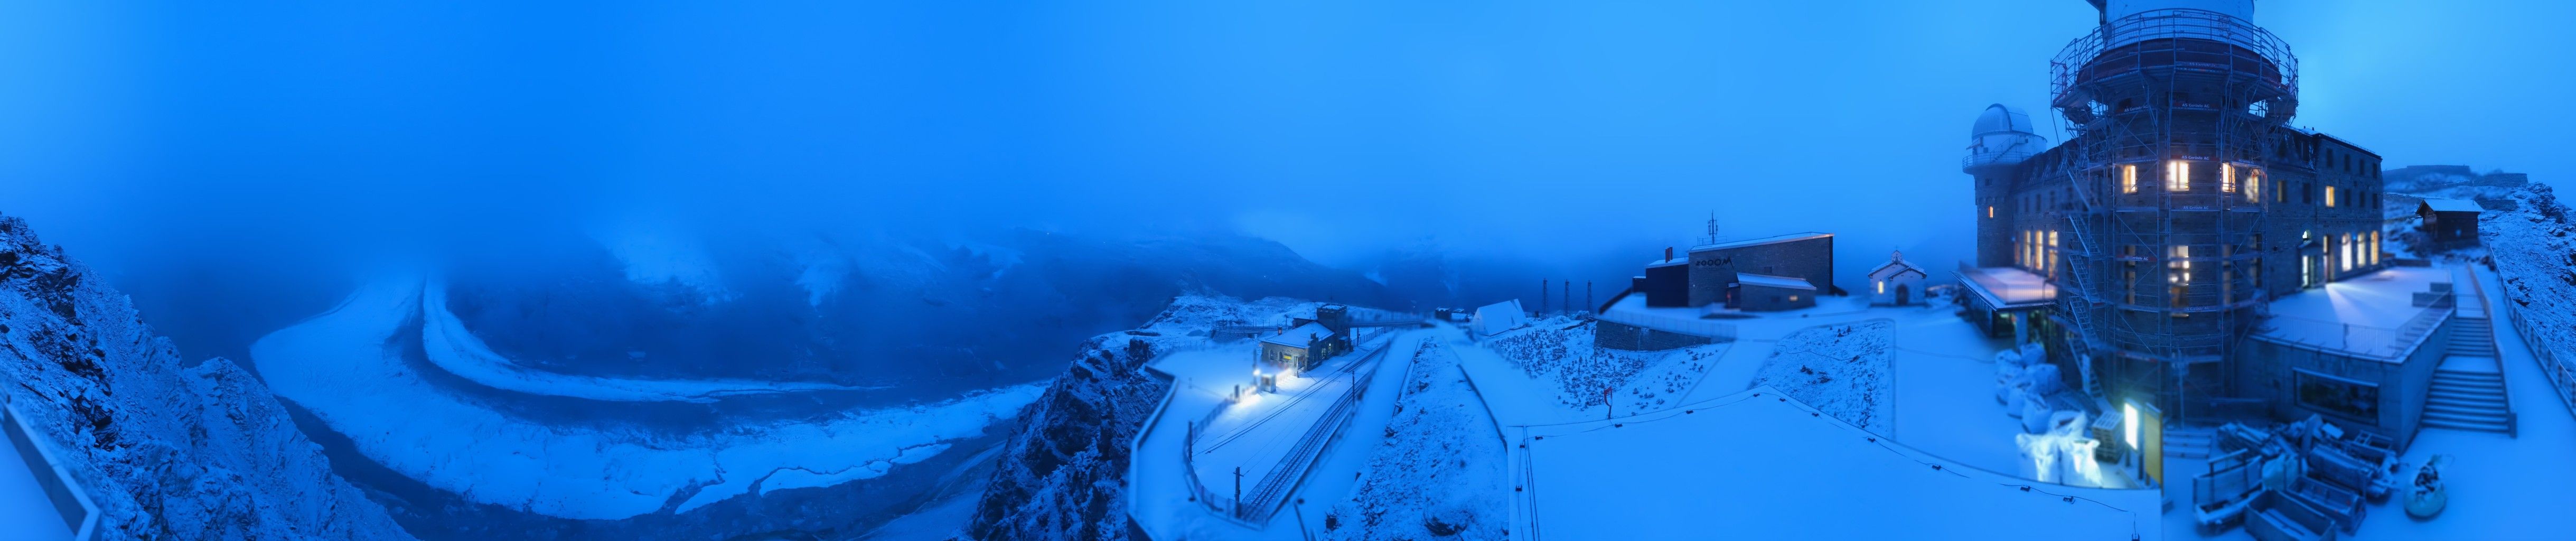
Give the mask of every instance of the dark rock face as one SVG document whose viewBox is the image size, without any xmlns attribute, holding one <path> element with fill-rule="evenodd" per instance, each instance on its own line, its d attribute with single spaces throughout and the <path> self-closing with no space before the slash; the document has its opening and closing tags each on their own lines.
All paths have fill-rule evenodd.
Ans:
<svg viewBox="0 0 2576 541">
<path fill-rule="evenodd" d="M 1122 332 L 1092 338 L 1072 365 L 1022 417 L 1022 423 L 1006 446 L 967 533 L 980 540 L 1110 540 L 1141 539 L 1126 514 L 1125 478 L 1131 444 L 1170 386 L 1141 369 L 1154 352 L 1153 337 Z"/>
<path fill-rule="evenodd" d="M 21 219 L 0 216 L 0 390 L 89 495 L 101 513 L 96 539 L 410 539 L 382 508 L 333 472 L 317 446 L 300 434 L 273 395 L 252 375 L 225 358 L 183 363 L 168 341 L 151 333 L 123 294 L 107 289 L 57 247 L 44 246 Z"/>
</svg>

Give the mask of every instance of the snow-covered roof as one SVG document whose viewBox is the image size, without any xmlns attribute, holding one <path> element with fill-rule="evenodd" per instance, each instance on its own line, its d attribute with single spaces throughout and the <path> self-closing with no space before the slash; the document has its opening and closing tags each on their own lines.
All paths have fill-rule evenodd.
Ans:
<svg viewBox="0 0 2576 541">
<path fill-rule="evenodd" d="M 1905 260 L 1899 254 L 1891 257 L 1889 261 L 1869 271 L 1866 275 L 1874 278 L 1891 277 L 1904 271 L 1911 271 L 1928 278 L 1928 271 Z M 1888 271 L 1892 268 L 1898 270 L 1882 276 L 1882 271 Z"/>
<path fill-rule="evenodd" d="M 1752 286 L 1792 289 L 1815 290 L 1816 287 L 1804 279 L 1798 278 L 1748 273 L 1738 273 L 1737 278 L 1740 283 Z"/>
<path fill-rule="evenodd" d="M 1958 272 L 1966 288 L 1981 297 L 1989 306 L 1999 309 L 2009 309 L 2042 306 L 2052 303 L 2056 299 L 2057 287 L 2035 274 L 2015 267 L 1968 267 L 1963 265 Z"/>
<path fill-rule="evenodd" d="M 2435 212 L 2482 212 L 2483 208 L 2475 201 L 2458 199 L 2443 199 L 2427 198 L 2422 201 L 2422 205 Z"/>
<path fill-rule="evenodd" d="M 1271 336 L 1262 338 L 1262 342 L 1297 348 L 1307 348 L 1313 340 L 1333 336 L 1333 331 L 1317 323 L 1308 323 Z"/>
<path fill-rule="evenodd" d="M 1805 232 L 1750 239 L 1729 241 L 1691 248 L 1691 252 L 1697 252 L 1738 248 L 1778 243 L 1832 237 L 1831 233 L 1811 232 Z"/>
<path fill-rule="evenodd" d="M 1480 307 L 1475 312 L 1473 325 L 1474 331 L 1481 335 L 1489 336 L 1528 324 L 1528 314 L 1517 299 L 1513 299 Z"/>
<path fill-rule="evenodd" d="M 2395 267 L 2331 283 L 2276 299 L 2268 307 L 2272 317 L 2256 327 L 2252 335 L 2261 340 L 2353 353 L 2391 362 L 2401 360 L 2403 355 L 2432 335 L 2430 325 L 2439 323 L 2433 308 L 2414 306 L 2415 293 L 2430 291 L 2435 283 L 2458 283 L 2459 304 L 2474 306 L 2469 285 L 2455 277 L 2452 269 L 2429 267 Z"/>
<path fill-rule="evenodd" d="M 1523 439 L 1529 479 L 1513 497 L 1526 507 L 1523 529 L 1578 533 L 1583 539 L 1701 539 L 1716 536 L 1751 539 L 2161 539 L 2160 498 L 2157 491 L 2080 488 L 2028 480 L 1948 460 L 1861 429 L 1765 386 L 1733 394 L 1621 419 L 1528 427 Z"/>
<path fill-rule="evenodd" d="M 1648 268 L 1654 268 L 1677 265 L 1685 264 L 1690 261 L 1686 258 L 1673 258 L 1669 259 L 1662 259 L 1650 261 L 1645 265 Z"/>
</svg>

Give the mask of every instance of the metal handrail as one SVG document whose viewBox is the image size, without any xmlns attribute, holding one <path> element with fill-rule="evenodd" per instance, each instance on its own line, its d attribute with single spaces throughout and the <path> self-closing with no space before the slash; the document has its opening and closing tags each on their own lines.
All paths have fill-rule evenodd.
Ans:
<svg viewBox="0 0 2576 541">
<path fill-rule="evenodd" d="M 2489 330 L 2487 334 L 2490 349 L 2496 357 L 2499 372 L 2496 379 L 2499 388 L 2505 390 L 2508 398 L 2504 402 L 2505 415 L 2508 437 L 2518 437 L 2518 414 L 2512 409 L 2508 379 L 2502 373 L 2501 345 L 2496 340 L 2493 330 L 2493 309 L 2491 300 L 2485 294 L 2482 283 L 2476 275 L 2474 267 L 2463 265 L 2462 270 L 2464 276 L 2471 284 L 2472 290 L 2477 296 L 2480 310 Z"/>
<path fill-rule="evenodd" d="M 2160 9 L 2145 11 L 2106 23 L 2086 35 L 2072 40 L 2052 61 L 2052 101 L 2062 106 L 2069 105 L 2068 97 L 2088 70 L 2105 53 L 2118 47 L 2160 39 L 2180 38 L 2219 42 L 2243 48 L 2279 72 L 2269 82 L 2280 85 L 2287 96 L 2297 96 L 2297 59 L 2285 41 L 2250 22 L 2217 12 L 2195 9 Z"/>
<path fill-rule="evenodd" d="M 1986 165 L 2008 160 L 2016 162 L 2024 161 L 2037 155 L 2040 151 L 2030 150 L 2008 150 L 1999 152 L 1971 153 L 1962 159 L 1961 165 L 1963 169 Z"/>
</svg>

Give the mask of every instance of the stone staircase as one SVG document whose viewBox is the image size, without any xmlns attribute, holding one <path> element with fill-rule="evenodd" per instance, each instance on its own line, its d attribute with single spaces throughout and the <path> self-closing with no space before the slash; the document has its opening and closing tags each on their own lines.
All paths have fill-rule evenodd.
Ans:
<svg viewBox="0 0 2576 541">
<path fill-rule="evenodd" d="M 2514 434 L 2514 420 L 2510 410 L 2504 377 L 2498 364 L 2491 320 L 2483 317 L 2457 317 L 2444 362 L 2435 372 L 2424 412 L 2423 427 Z"/>
</svg>

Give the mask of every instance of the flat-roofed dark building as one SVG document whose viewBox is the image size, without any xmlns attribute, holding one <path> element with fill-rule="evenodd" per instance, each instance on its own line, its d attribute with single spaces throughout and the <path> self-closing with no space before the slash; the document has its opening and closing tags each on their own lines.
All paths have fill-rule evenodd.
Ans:
<svg viewBox="0 0 2576 541">
<path fill-rule="evenodd" d="M 1760 274 L 1800 279 L 1811 285 L 1821 294 L 1832 294 L 1833 251 L 1833 234 L 1808 232 L 1723 242 L 1692 248 L 1689 254 L 1689 297 L 1687 306 L 1703 306 L 1714 302 L 1736 307 L 1736 300 L 1727 297 L 1741 273 Z"/>
</svg>

